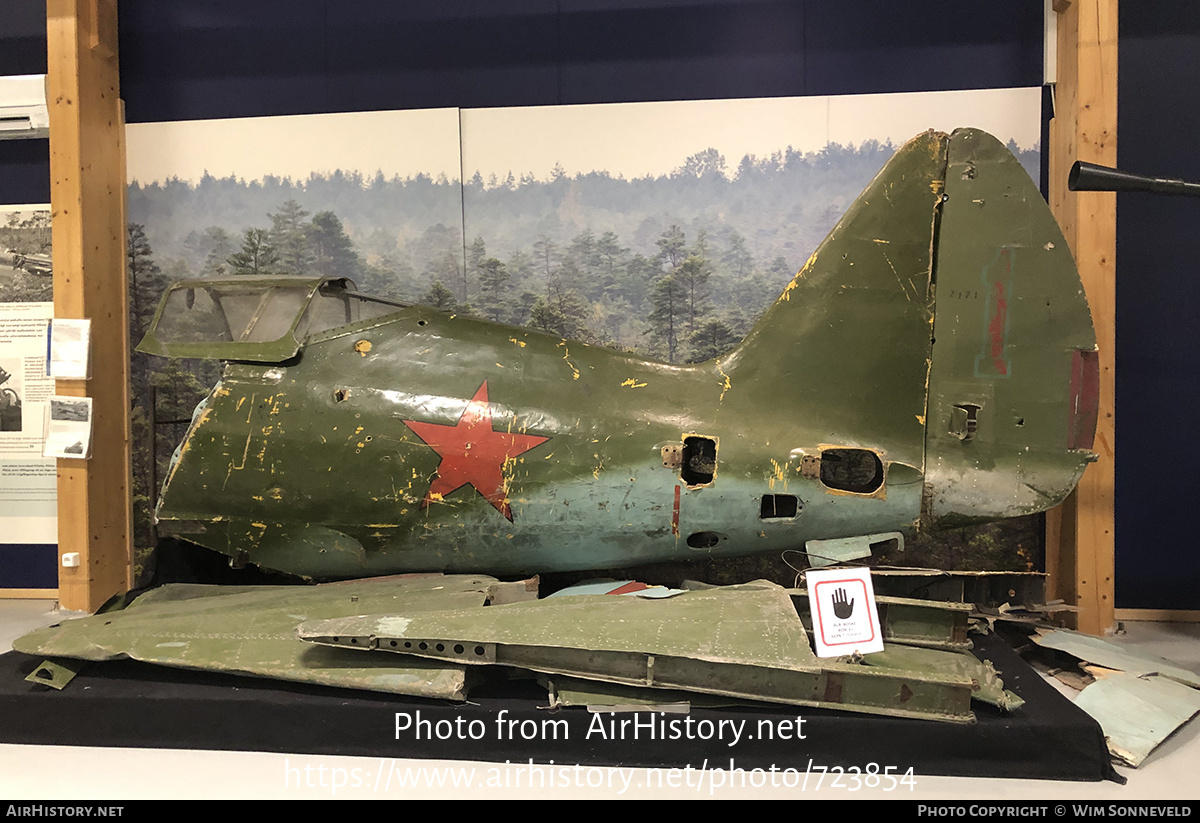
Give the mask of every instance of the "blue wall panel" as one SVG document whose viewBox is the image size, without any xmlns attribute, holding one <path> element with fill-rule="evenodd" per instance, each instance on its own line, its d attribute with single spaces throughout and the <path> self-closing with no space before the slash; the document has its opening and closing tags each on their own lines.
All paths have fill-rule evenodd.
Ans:
<svg viewBox="0 0 1200 823">
<path fill-rule="evenodd" d="M 617 8 L 611 3 L 582 0 L 565 0 L 561 22 L 562 88 L 559 102 L 568 103 L 785 96 L 805 94 L 805 4 L 793 2 L 648 3 Z"/>
<path fill-rule="evenodd" d="M 46 27 L 46 0 L 0 0 L 0 75 L 46 74 L 47 68 Z M 0 203 L 17 204 L 47 203 L 50 198 L 49 141 L 45 139 L 0 141 Z M 57 588 L 57 547 L 53 545 L 0 545 L 0 588 Z"/>
<path fill-rule="evenodd" d="M 349 9 L 332 6 L 327 29 L 328 110 L 536 105 L 556 101 L 558 93 L 559 23 L 554 0 L 522 0 L 515 2 L 396 3 L 385 0 L 366 0 Z"/>
<path fill-rule="evenodd" d="M 48 203 L 50 198 L 49 139 L 0 140 L 0 203 L 14 204 L 19 203 L 26 204 Z"/>
<path fill-rule="evenodd" d="M 0 75 L 46 74 L 47 69 L 46 20 L 45 0 L 1 0 L 0 5 Z M 47 140 L 23 140 L 19 141 L 0 141 L 0 203 L 41 203 L 49 201 L 49 152 Z"/>
<path fill-rule="evenodd" d="M 47 70 L 46 25 L 46 0 L 3 0 L 0 4 L 0 75 L 45 74 Z"/>
<path fill-rule="evenodd" d="M 57 572 L 58 552 L 56 545 L 34 544 L 0 544 L 0 588 L 27 589 L 58 589 L 58 576 Z"/>
<path fill-rule="evenodd" d="M 1117 270 L 1117 474 L 1116 478 L 1117 552 L 1116 603 L 1118 607 L 1200 609 L 1200 557 L 1194 538 L 1200 483 L 1190 449 L 1200 392 L 1200 348 L 1196 347 L 1200 313 L 1200 276 L 1195 239 L 1200 220 L 1200 200 L 1132 193 L 1118 195 Z M 1153 0 L 1121 5 L 1119 58 L 1118 165 L 1133 172 L 1200 181 L 1200 5 Z"/>
<path fill-rule="evenodd" d="M 883 3 L 870 0 L 849 0 L 845 2 L 806 2 L 806 94 L 846 94 L 1040 86 L 1042 82 L 1042 4 L 1030 2 L 964 3 L 953 0 L 925 0 L 920 3 Z"/>
<path fill-rule="evenodd" d="M 917 6 L 877 0 L 578 0 L 415 0 L 403 3 L 369 0 L 348 4 L 322 0 L 263 0 L 249 5 L 233 0 L 204 0 L 167 4 L 151 0 L 121 0 L 122 89 L 129 122 L 404 108 L 475 107 L 1035 86 L 1041 83 L 1041 6 L 1024 0 L 981 5 L 929 0 Z"/>
</svg>

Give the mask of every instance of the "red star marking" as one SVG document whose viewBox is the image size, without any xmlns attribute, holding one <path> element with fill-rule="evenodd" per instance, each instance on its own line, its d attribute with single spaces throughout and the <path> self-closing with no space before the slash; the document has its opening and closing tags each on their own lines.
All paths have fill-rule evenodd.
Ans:
<svg viewBox="0 0 1200 823">
<path fill-rule="evenodd" d="M 435 498 L 439 499 L 469 484 L 473 487 L 510 521 L 514 519 L 505 494 L 503 468 L 506 461 L 531 449 L 550 438 L 540 436 L 500 431 L 493 429 L 492 411 L 488 400 L 487 385 L 484 381 L 454 426 L 407 420 L 403 421 L 424 442 L 435 450 L 442 458 L 435 477 L 422 504 L 426 508 Z"/>
</svg>

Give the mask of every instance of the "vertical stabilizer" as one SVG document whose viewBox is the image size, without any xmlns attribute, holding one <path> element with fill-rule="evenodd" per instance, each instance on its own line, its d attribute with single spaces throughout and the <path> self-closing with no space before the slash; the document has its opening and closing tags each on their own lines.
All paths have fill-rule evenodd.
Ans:
<svg viewBox="0 0 1200 823">
<path fill-rule="evenodd" d="M 1041 511 L 1058 504 L 1073 488 L 1093 455 L 1090 451 L 1097 413 L 1098 363 L 1090 312 L 1072 256 L 1048 206 L 1018 161 L 997 139 L 979 130 L 961 129 L 951 135 L 942 218 L 935 255 L 936 318 L 929 395 L 925 505 L 925 519 L 947 525 L 1002 518 Z"/>
<path fill-rule="evenodd" d="M 931 283 L 932 255 L 945 169 L 947 135 L 931 131 L 914 138 L 899 150 L 865 190 L 739 347 L 718 363 L 736 386 L 754 386 L 756 401 L 802 421 L 818 445 L 852 446 L 876 451 L 885 465 L 899 461 L 920 472 L 923 462 L 926 392 L 933 314 Z"/>
</svg>

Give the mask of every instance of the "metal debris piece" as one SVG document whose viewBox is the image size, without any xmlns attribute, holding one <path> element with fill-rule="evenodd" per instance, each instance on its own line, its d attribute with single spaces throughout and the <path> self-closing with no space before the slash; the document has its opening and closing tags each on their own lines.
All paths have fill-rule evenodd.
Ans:
<svg viewBox="0 0 1200 823">
<path fill-rule="evenodd" d="M 1200 688 L 1200 675 L 1163 658 L 1141 652 L 1127 645 L 1066 630 L 1040 631 L 1032 635 L 1030 639 L 1044 647 L 1064 652 L 1090 663 L 1135 675 L 1157 674 L 1195 688 Z"/>
<path fill-rule="evenodd" d="M 737 702 L 713 696 L 634 687 L 555 675 L 543 677 L 550 699 L 550 708 L 585 706 L 590 711 L 617 712 L 644 711 L 664 712 L 674 714 L 688 714 L 693 706 L 701 707 L 727 706 Z"/>
<path fill-rule="evenodd" d="M 301 642 L 294 629 L 305 620 L 383 611 L 410 614 L 446 607 L 475 608 L 483 606 L 495 578 L 479 575 L 451 576 L 401 576 L 309 586 L 260 586 L 230 587 L 182 584 L 166 586 L 144 594 L 123 610 L 67 621 L 27 634 L 12 644 L 17 652 L 94 661 L 127 658 L 180 668 L 209 670 L 426 697 L 465 700 L 468 683 L 463 665 L 419 659 L 382 659 L 341 649 L 324 648 Z"/>
<path fill-rule="evenodd" d="M 750 584 L 683 593 L 671 598 L 653 599 L 582 595 L 477 609 L 472 608 L 413 614 L 403 612 L 308 622 L 298 628 L 302 639 L 335 647 L 377 649 L 469 664 L 498 664 L 619 684 L 696 692 L 795 705 L 817 706 L 878 714 L 971 723 L 970 698 L 973 686 L 968 677 L 884 669 L 817 660 L 786 589 L 761 581 Z"/>
<path fill-rule="evenodd" d="M 972 681 L 974 698 L 998 707 L 1005 711 L 1016 711 L 1026 702 L 1013 692 L 1006 690 L 999 674 L 989 661 L 980 661 L 968 652 L 957 652 L 892 644 L 883 652 L 863 656 L 862 663 L 869 666 L 885 666 L 896 669 L 948 674 L 966 677 Z"/>
<path fill-rule="evenodd" d="M 903 551 L 904 544 L 903 535 L 899 532 L 887 532 L 883 533 L 824 540 L 808 540 L 805 545 L 805 551 L 812 567 L 819 568 L 863 558 L 869 558 L 872 554 L 872 545 L 889 541 L 898 541 L 897 551 Z"/>
<path fill-rule="evenodd" d="M 87 665 L 86 661 L 66 659 L 46 659 L 24 679 L 28 682 L 43 685 L 59 690 L 64 689 L 82 669 Z"/>
<path fill-rule="evenodd" d="M 970 649 L 972 644 L 967 636 L 972 607 L 968 604 L 953 602 L 943 602 L 876 595 L 875 599 L 879 613 L 881 628 L 885 642 L 946 649 Z M 811 630 L 807 589 L 792 589 L 793 601 L 806 627 Z"/>
<path fill-rule="evenodd" d="M 508 603 L 538 599 L 540 578 L 536 575 L 530 579 L 511 582 L 494 582 L 487 589 L 487 604 L 492 605 L 502 605 Z"/>
<path fill-rule="evenodd" d="M 1083 690 L 1074 703 L 1099 722 L 1107 740 L 1110 753 L 1131 766 L 1138 767 L 1153 750 L 1173 732 L 1200 711 L 1200 692 L 1167 677 L 1155 676 L 1139 677 L 1113 670 Z"/>
<path fill-rule="evenodd" d="M 609 595 L 632 596 L 652 598 L 662 598 L 669 597 L 682 593 L 684 589 L 675 589 L 659 585 L 651 585 L 631 580 L 595 580 L 593 581 L 582 581 L 547 596 L 548 597 L 557 597 L 579 595 Z"/>
<path fill-rule="evenodd" d="M 973 571 L 901 568 L 877 568 L 872 570 L 873 582 L 877 595 L 882 594 L 928 600 L 965 602 L 970 603 L 981 609 L 996 609 L 1004 605 L 1028 609 L 1041 609 L 1045 604 L 1045 574 L 1041 572 L 987 571 Z"/>
</svg>

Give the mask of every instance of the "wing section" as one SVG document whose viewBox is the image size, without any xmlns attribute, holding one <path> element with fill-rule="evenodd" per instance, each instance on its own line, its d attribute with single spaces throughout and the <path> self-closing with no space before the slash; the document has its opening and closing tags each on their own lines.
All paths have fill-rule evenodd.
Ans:
<svg viewBox="0 0 1200 823">
<path fill-rule="evenodd" d="M 14 650 L 28 654 L 96 661 L 128 658 L 160 665 L 443 699 L 466 699 L 467 673 L 462 665 L 414 658 L 400 661 L 362 654 L 351 648 L 328 648 L 302 642 L 296 635 L 296 626 L 306 620 L 326 619 L 380 611 L 409 615 L 449 608 L 476 608 L 484 605 L 502 584 L 490 577 L 479 575 L 450 576 L 424 575 L 377 578 L 309 586 L 228 586 L 173 584 L 145 593 L 123 610 L 70 620 L 28 634 L 13 643 Z"/>
</svg>

